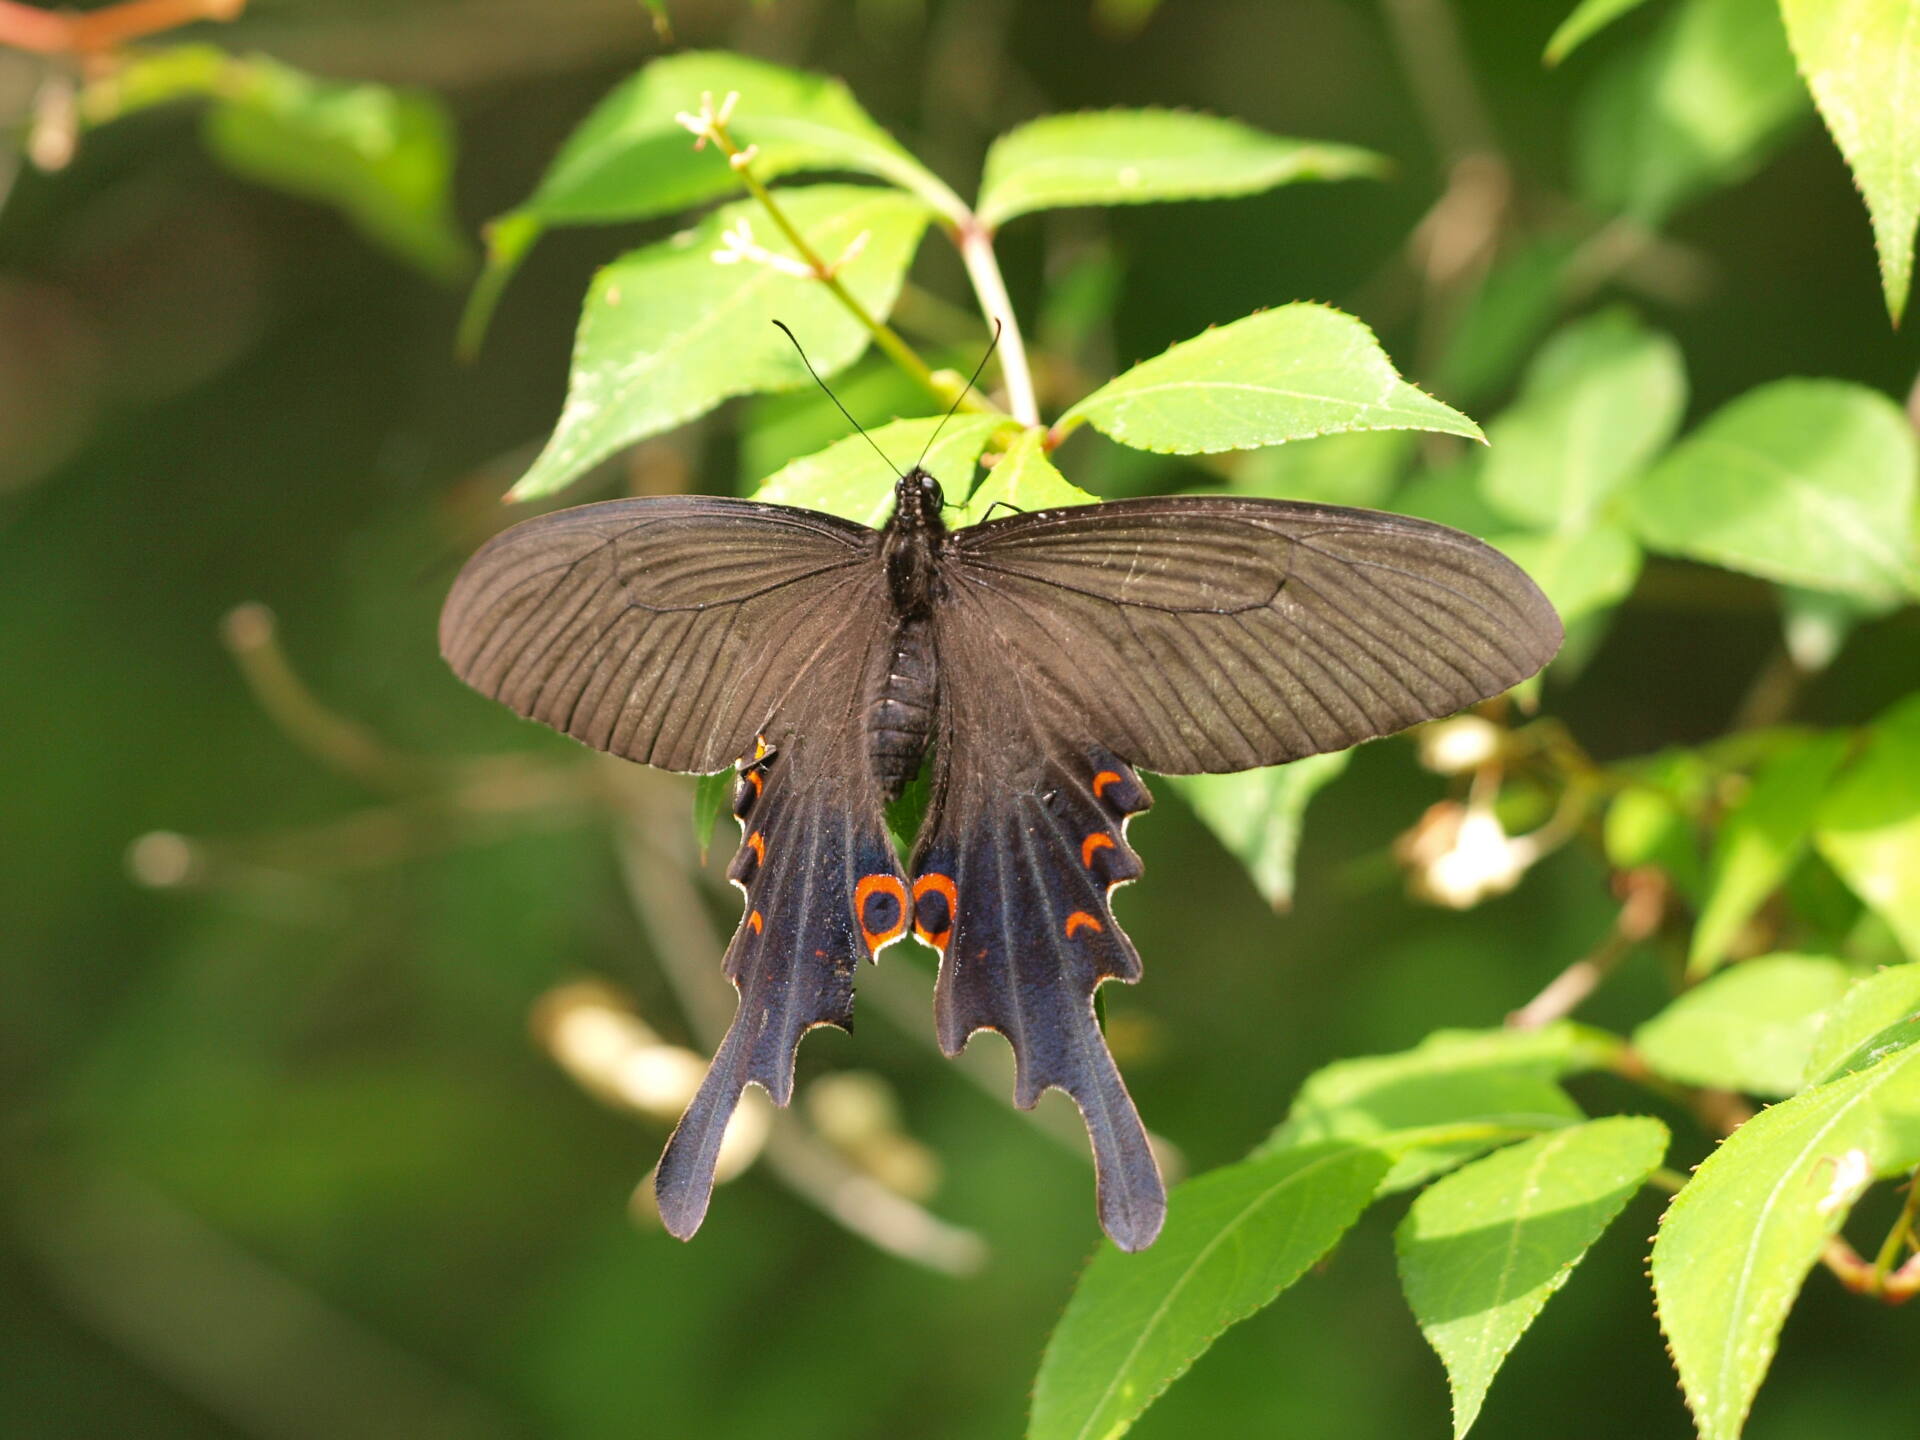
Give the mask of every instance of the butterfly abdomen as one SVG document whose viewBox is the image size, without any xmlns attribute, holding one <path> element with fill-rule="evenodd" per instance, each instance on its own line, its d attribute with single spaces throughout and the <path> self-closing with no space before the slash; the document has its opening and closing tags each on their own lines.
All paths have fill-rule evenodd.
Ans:
<svg viewBox="0 0 1920 1440">
<path fill-rule="evenodd" d="M 870 679 L 866 712 L 867 749 L 874 777 L 888 801 L 897 798 L 919 770 L 932 736 L 938 693 L 937 670 L 928 619 L 910 618 L 898 622 L 890 643 L 879 652 L 886 658 Z"/>
</svg>

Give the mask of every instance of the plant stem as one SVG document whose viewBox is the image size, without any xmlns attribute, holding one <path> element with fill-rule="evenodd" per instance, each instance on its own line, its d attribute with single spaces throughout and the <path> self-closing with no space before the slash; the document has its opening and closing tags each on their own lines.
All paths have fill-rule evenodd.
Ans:
<svg viewBox="0 0 1920 1440">
<path fill-rule="evenodd" d="M 998 350 L 1002 372 L 1007 384 L 1011 412 L 1025 427 L 1037 426 L 1040 422 L 1037 398 L 1023 337 L 993 247 L 992 232 L 971 214 L 955 225 L 952 235 L 987 320 L 999 322 L 1001 329 Z"/>
<path fill-rule="evenodd" d="M 77 14 L 52 11 L 10 0 L 0 0 L 0 44 L 39 54 L 95 54 L 200 20 L 230 21 L 238 17 L 248 0 L 131 0 L 89 12 Z"/>
<path fill-rule="evenodd" d="M 748 192 L 760 203 L 802 261 L 871 336 L 875 344 L 905 373 L 917 382 L 943 407 L 954 402 L 955 396 L 911 346 L 889 325 L 875 317 L 839 278 L 833 265 L 821 256 L 781 208 L 772 193 L 752 171 L 750 154 L 737 145 L 720 120 L 711 121 L 705 134 L 723 151 Z M 981 413 L 998 413 L 998 407 L 970 390 L 958 400 L 961 408 Z"/>
</svg>

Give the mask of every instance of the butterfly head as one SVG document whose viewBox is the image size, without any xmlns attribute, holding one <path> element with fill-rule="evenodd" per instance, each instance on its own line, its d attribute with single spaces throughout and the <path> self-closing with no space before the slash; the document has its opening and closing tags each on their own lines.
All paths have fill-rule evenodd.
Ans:
<svg viewBox="0 0 1920 1440">
<path fill-rule="evenodd" d="M 891 528 L 899 533 L 938 532 L 944 529 L 940 516 L 945 503 L 943 491 L 938 481 L 922 467 L 916 466 L 899 479 L 896 485 L 896 508 Z"/>
</svg>

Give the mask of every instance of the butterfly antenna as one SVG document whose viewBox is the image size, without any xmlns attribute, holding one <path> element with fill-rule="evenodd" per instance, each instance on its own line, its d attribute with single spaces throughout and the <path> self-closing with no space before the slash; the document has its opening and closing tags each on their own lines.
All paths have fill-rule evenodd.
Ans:
<svg viewBox="0 0 1920 1440">
<path fill-rule="evenodd" d="M 957 411 L 962 402 L 971 391 L 997 347 L 1002 331 L 1002 322 L 996 317 L 993 337 L 967 384 L 957 396 L 928 441 L 916 462 L 916 470 L 920 467 L 945 425 Z"/>
<path fill-rule="evenodd" d="M 775 319 L 771 322 L 785 334 L 799 355 L 810 376 L 860 435 L 873 448 L 897 479 L 904 478 L 903 474 L 872 439 L 817 373 L 794 334 L 783 322 Z"/>
</svg>

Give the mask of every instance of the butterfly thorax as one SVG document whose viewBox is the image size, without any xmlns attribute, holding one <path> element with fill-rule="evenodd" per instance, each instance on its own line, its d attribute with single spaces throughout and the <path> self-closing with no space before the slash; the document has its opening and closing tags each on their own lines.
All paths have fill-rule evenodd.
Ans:
<svg viewBox="0 0 1920 1440">
<path fill-rule="evenodd" d="M 946 533 L 939 514 L 944 499 L 937 481 L 917 466 L 896 485 L 896 511 L 883 533 L 882 545 L 889 595 L 896 616 L 886 643 L 878 652 L 866 693 L 866 731 L 868 755 L 876 781 L 889 800 L 896 797 L 919 770 L 931 739 L 938 695 L 937 668 L 932 642 L 931 616 L 937 585 L 937 558 Z"/>
</svg>

